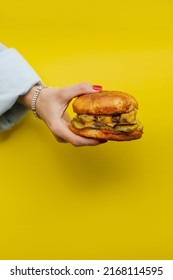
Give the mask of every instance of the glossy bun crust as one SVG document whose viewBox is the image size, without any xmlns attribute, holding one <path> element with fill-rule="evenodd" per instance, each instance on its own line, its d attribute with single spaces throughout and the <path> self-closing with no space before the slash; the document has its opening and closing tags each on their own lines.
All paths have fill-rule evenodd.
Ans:
<svg viewBox="0 0 173 280">
<path fill-rule="evenodd" d="M 69 127 L 71 131 L 80 136 L 86 137 L 88 138 L 101 139 L 106 140 L 123 141 L 128 141 L 138 139 L 142 137 L 142 131 L 137 131 L 137 130 L 130 133 L 114 133 L 97 129 L 86 128 L 82 129 L 78 129 L 74 127 L 70 124 L 70 127 Z"/>
<path fill-rule="evenodd" d="M 92 114 L 96 115 L 101 114 L 114 114 L 130 112 L 131 111 L 138 108 L 138 104 L 134 97 L 128 94 L 122 92 L 116 91 L 101 91 L 103 92 L 98 92 L 82 95 L 76 98 L 76 99 L 73 104 L 73 111 L 79 114 Z"/>
</svg>

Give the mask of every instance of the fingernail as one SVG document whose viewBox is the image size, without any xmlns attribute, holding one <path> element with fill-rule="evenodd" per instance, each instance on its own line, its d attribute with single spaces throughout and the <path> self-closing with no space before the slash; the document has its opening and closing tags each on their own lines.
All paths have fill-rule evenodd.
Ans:
<svg viewBox="0 0 173 280">
<path fill-rule="evenodd" d="M 102 90 L 102 86 L 98 85 L 94 85 L 91 87 L 95 90 L 100 91 Z"/>
</svg>

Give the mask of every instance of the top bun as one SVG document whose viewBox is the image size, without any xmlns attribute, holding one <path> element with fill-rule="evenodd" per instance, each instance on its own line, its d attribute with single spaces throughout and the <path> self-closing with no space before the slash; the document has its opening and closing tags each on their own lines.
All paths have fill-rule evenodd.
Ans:
<svg viewBox="0 0 173 280">
<path fill-rule="evenodd" d="M 127 113 L 133 110 L 138 108 L 138 104 L 134 97 L 126 93 L 121 92 L 117 91 L 101 91 L 103 92 L 98 92 L 82 95 L 76 98 L 76 99 L 73 103 L 73 109 L 75 113 L 82 114 L 92 114 L 96 115 L 101 114 L 110 114 Z"/>
</svg>

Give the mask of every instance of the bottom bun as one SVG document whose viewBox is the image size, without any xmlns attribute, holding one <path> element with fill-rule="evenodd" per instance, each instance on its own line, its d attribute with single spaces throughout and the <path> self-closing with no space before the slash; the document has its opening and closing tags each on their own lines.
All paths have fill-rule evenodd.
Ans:
<svg viewBox="0 0 173 280">
<path fill-rule="evenodd" d="M 116 133 L 118 134 L 109 131 L 103 130 L 94 129 L 90 128 L 78 129 L 74 127 L 70 124 L 69 128 L 70 128 L 71 131 L 80 136 L 86 137 L 89 138 L 100 139 L 118 141 L 128 141 L 138 139 L 142 137 L 142 129 L 141 131 L 137 131 L 137 130 L 130 133 Z"/>
</svg>

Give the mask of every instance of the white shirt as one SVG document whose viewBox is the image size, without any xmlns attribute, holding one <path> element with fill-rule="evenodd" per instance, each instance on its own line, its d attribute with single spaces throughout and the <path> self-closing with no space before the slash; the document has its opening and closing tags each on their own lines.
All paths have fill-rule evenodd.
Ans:
<svg viewBox="0 0 173 280">
<path fill-rule="evenodd" d="M 25 107 L 17 102 L 18 96 L 25 94 L 36 84 L 40 83 L 41 79 L 28 63 L 20 54 L 16 49 L 10 48 L 5 47 L 4 45 L 0 43 L 0 131 L 6 130 L 10 128 L 22 118 L 26 114 L 27 110 Z"/>
</svg>

